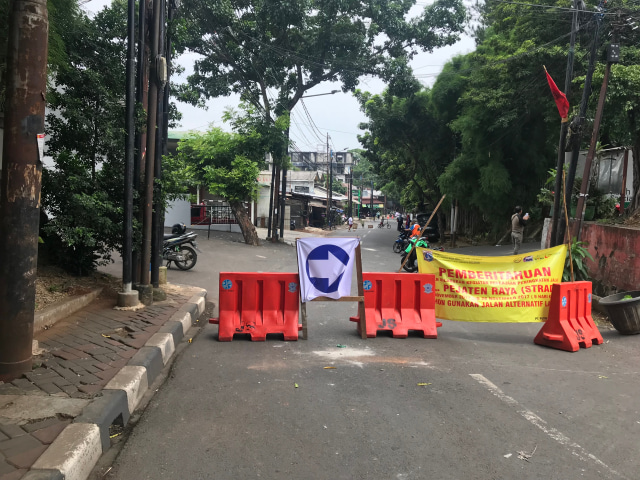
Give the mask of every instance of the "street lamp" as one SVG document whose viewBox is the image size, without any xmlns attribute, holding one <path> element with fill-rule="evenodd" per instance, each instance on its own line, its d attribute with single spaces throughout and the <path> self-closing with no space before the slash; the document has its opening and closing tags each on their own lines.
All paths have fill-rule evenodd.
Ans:
<svg viewBox="0 0 640 480">
<path fill-rule="evenodd" d="M 339 92 L 341 90 L 333 90 L 330 92 L 318 94 L 308 95 L 300 97 L 301 98 L 307 98 L 321 96 L 327 95 L 331 95 Z"/>
</svg>

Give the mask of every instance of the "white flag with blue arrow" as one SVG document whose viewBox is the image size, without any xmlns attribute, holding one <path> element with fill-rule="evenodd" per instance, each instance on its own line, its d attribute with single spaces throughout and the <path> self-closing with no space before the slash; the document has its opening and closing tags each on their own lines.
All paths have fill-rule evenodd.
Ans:
<svg viewBox="0 0 640 480">
<path fill-rule="evenodd" d="M 297 240 L 298 265 L 299 271 L 301 294 L 301 302 L 305 302 L 321 296 L 336 299 L 345 296 L 349 296 L 351 291 L 352 274 L 356 248 L 359 243 L 359 238 L 306 238 Z"/>
</svg>

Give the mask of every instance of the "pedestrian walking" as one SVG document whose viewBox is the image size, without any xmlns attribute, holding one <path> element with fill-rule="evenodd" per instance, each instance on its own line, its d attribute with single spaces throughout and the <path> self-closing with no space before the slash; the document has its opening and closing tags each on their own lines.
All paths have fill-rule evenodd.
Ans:
<svg viewBox="0 0 640 480">
<path fill-rule="evenodd" d="M 512 226 L 511 231 L 512 242 L 514 247 L 513 255 L 518 255 L 519 251 L 523 238 L 524 228 L 529 218 L 529 214 L 527 212 L 523 217 L 522 212 L 522 207 L 516 206 L 514 209 L 514 213 L 511 218 L 511 222 Z"/>
<path fill-rule="evenodd" d="M 348 231 L 351 231 L 353 224 L 353 220 L 352 216 L 349 216 L 348 221 Z"/>
</svg>

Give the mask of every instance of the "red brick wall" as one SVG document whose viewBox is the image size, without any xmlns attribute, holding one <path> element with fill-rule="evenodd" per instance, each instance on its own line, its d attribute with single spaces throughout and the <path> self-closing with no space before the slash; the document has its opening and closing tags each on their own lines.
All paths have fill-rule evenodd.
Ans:
<svg viewBox="0 0 640 480">
<path fill-rule="evenodd" d="M 595 258 L 593 262 L 587 259 L 587 266 L 592 279 L 604 287 L 617 287 L 617 291 L 640 290 L 640 230 L 617 226 L 605 225 L 587 221 L 583 226 L 581 240 L 588 243 L 588 251 Z"/>
</svg>

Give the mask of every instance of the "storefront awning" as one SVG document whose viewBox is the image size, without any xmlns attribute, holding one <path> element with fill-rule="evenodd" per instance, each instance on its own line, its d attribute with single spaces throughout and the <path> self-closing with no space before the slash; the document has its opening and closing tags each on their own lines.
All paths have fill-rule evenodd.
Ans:
<svg viewBox="0 0 640 480">
<path fill-rule="evenodd" d="M 309 201 L 309 206 L 311 207 L 315 207 L 326 208 L 326 205 L 319 201 L 311 200 L 313 201 Z"/>
</svg>

